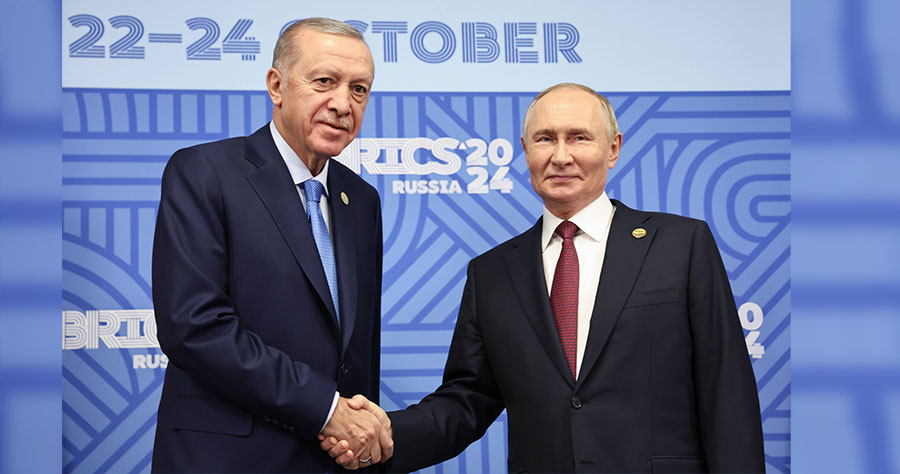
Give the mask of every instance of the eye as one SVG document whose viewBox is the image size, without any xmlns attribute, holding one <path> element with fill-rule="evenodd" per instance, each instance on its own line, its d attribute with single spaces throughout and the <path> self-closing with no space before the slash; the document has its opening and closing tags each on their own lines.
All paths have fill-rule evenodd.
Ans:
<svg viewBox="0 0 900 474">
<path fill-rule="evenodd" d="M 353 92 L 356 94 L 360 95 L 364 95 L 368 92 L 367 88 L 361 85 L 354 85 L 353 88 Z"/>
<path fill-rule="evenodd" d="M 315 82 L 321 85 L 328 85 L 332 83 L 333 82 L 331 78 L 327 77 L 323 77 L 315 79 Z"/>
</svg>

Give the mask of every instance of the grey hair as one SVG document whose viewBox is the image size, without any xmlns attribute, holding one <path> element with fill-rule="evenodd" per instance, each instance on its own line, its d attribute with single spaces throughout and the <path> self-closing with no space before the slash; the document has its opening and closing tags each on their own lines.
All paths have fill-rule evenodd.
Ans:
<svg viewBox="0 0 900 474">
<path fill-rule="evenodd" d="M 297 43 L 293 38 L 300 30 L 305 29 L 317 32 L 349 37 L 365 43 L 363 35 L 354 27 L 344 22 L 324 17 L 312 17 L 299 20 L 286 27 L 279 36 L 274 49 L 272 67 L 278 70 L 283 74 L 287 73 L 299 57 L 300 52 Z"/>
<path fill-rule="evenodd" d="M 522 136 L 526 137 L 528 124 L 535 106 L 538 101 L 548 94 L 556 90 L 566 88 L 580 90 L 588 93 L 594 96 L 601 102 L 603 111 L 603 117 L 607 131 L 608 139 L 612 140 L 619 132 L 615 113 L 610 103 L 605 96 L 590 88 L 581 84 L 573 83 L 559 83 L 548 88 L 538 94 L 530 104 L 526 111 L 523 123 Z"/>
</svg>

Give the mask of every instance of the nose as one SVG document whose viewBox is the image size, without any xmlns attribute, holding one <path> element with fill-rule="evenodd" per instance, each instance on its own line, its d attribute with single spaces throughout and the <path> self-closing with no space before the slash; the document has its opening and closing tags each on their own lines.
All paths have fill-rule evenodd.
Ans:
<svg viewBox="0 0 900 474">
<path fill-rule="evenodd" d="M 564 167 L 568 165 L 573 162 L 573 160 L 568 150 L 565 140 L 558 140 L 557 145 L 554 150 L 550 160 L 553 165 L 559 167 Z"/>
<path fill-rule="evenodd" d="M 351 99 L 350 95 L 350 91 L 342 88 L 336 88 L 328 105 L 330 109 L 334 110 L 338 116 L 348 115 L 351 111 L 350 104 Z"/>
</svg>

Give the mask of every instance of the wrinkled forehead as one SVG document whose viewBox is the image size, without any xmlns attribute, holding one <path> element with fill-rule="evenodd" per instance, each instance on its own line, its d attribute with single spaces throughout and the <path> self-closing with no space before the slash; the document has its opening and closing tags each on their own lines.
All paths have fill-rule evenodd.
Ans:
<svg viewBox="0 0 900 474">
<path fill-rule="evenodd" d="M 527 126 L 529 135 L 539 129 L 598 129 L 605 130 L 603 115 L 603 105 L 596 96 L 576 89 L 560 89 L 549 93 L 536 102 Z"/>
<path fill-rule="evenodd" d="M 302 29 L 295 34 L 293 41 L 299 59 L 306 59 L 312 57 L 331 56 L 338 57 L 364 64 L 374 71 L 374 63 L 371 52 L 366 42 L 357 38 L 344 35 L 307 29 Z"/>
</svg>

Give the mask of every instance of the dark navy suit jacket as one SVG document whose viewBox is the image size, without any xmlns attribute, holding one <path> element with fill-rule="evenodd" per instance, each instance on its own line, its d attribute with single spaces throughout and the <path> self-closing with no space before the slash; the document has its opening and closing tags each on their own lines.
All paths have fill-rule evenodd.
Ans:
<svg viewBox="0 0 900 474">
<path fill-rule="evenodd" d="M 339 328 L 325 276 L 307 217 L 295 186 L 267 126 L 248 137 L 235 138 L 178 150 L 165 168 L 153 252 L 153 296 L 160 345 L 169 358 L 159 410 L 152 469 L 156 472 L 322 472 L 334 470 L 335 464 L 318 446 L 317 436 L 325 421 L 336 390 L 346 397 L 360 392 L 377 403 L 379 374 L 382 231 L 379 199 L 376 190 L 335 160 L 329 165 L 328 188 L 340 294 L 341 324 Z"/>
<path fill-rule="evenodd" d="M 448 459 L 479 438 L 505 407 L 508 415 L 508 469 L 513 472 L 764 472 L 765 466 L 757 389 L 728 279 L 709 227 L 704 222 L 668 214 L 635 211 L 614 200 L 615 209 L 582 365 L 576 382 L 567 366 L 550 307 L 541 254 L 541 220 L 529 230 L 472 260 L 444 373 L 444 382 L 435 392 L 407 410 L 390 413 L 396 445 L 390 469 L 406 472 Z M 637 239 L 632 233 L 635 228 L 646 229 L 646 236 Z"/>
</svg>

